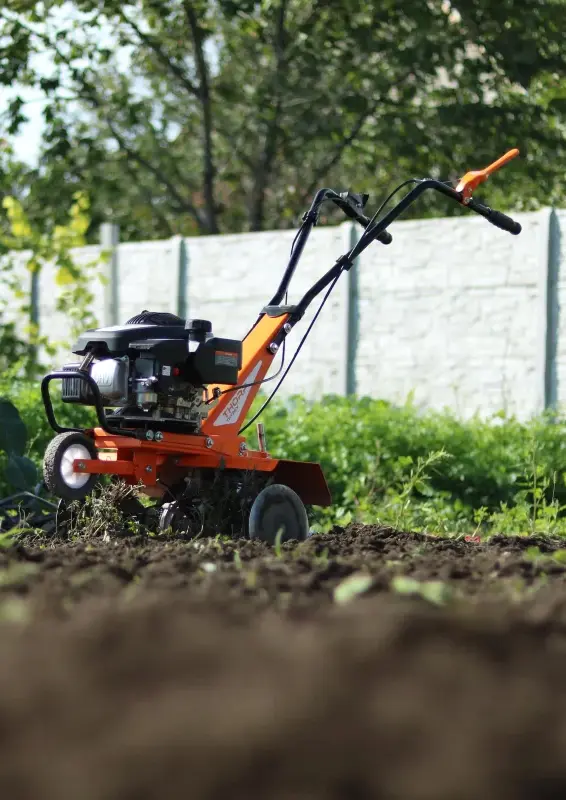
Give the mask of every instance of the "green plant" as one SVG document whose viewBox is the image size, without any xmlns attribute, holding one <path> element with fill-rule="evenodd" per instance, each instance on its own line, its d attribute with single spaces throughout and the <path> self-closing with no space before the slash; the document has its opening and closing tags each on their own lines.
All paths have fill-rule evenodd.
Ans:
<svg viewBox="0 0 566 800">
<path fill-rule="evenodd" d="M 328 530 L 335 524 L 345 525 L 353 521 L 376 521 L 415 530 L 427 530 L 444 534 L 485 533 L 495 525 L 501 532 L 518 525 L 524 532 L 533 531 L 533 513 L 539 528 L 550 523 L 553 529 L 566 531 L 563 508 L 566 504 L 566 452 L 563 445 L 566 435 L 566 423 L 560 416 L 547 413 L 524 423 L 501 413 L 487 419 L 475 418 L 462 421 L 449 412 L 425 411 L 416 408 L 411 401 L 399 406 L 373 399 L 331 396 L 311 404 L 299 397 L 276 401 L 267 409 L 263 417 L 270 451 L 277 456 L 301 460 L 318 461 L 322 464 L 333 498 L 332 509 L 315 509 L 315 529 Z"/>
<path fill-rule="evenodd" d="M 15 405 L 8 399 L 0 397 L 0 448 L 3 452 L 5 461 L 3 470 L 5 482 L 14 489 L 20 491 L 26 491 L 33 490 L 37 483 L 38 475 L 36 464 L 25 454 L 28 442 L 28 435 L 26 427 Z"/>
<path fill-rule="evenodd" d="M 103 254 L 84 265 L 78 266 L 73 255 L 73 249 L 86 245 L 85 235 L 90 223 L 88 197 L 79 191 L 73 195 L 73 202 L 65 225 L 55 225 L 51 228 L 41 229 L 32 224 L 21 202 L 13 197 L 5 196 L 2 202 L 9 228 L 9 233 L 0 234 L 0 276 L 4 285 L 10 290 L 11 296 L 4 296 L 0 309 L 0 317 L 4 320 L 0 337 L 0 362 L 9 369 L 16 361 L 27 377 L 36 377 L 41 368 L 39 357 L 40 347 L 49 356 L 54 356 L 58 348 L 70 346 L 68 341 L 54 341 L 40 331 L 40 323 L 35 295 L 39 273 L 48 264 L 54 265 L 55 282 L 59 289 L 55 303 L 55 311 L 65 314 L 69 324 L 69 337 L 73 337 L 86 327 L 95 327 L 97 323 L 90 309 L 94 298 L 91 290 L 93 278 L 105 279 L 97 270 L 109 254 Z M 22 286 L 22 278 L 16 264 L 18 253 L 23 261 L 30 280 L 28 286 Z M 16 304 L 16 314 L 26 321 L 19 333 L 19 326 L 7 318 L 9 308 L 13 315 L 14 300 Z"/>
<path fill-rule="evenodd" d="M 335 588 L 333 592 L 333 601 L 338 605 L 345 605 L 370 590 L 373 585 L 373 580 L 372 576 L 364 572 L 357 572 L 343 579 Z"/>
<path fill-rule="evenodd" d="M 284 533 L 284 528 L 282 527 L 278 529 L 275 537 L 274 548 L 276 558 L 280 559 L 282 556 L 282 537 Z"/>
<path fill-rule="evenodd" d="M 398 594 L 413 596 L 419 596 L 431 603 L 435 605 L 445 605 L 452 597 L 452 592 L 449 586 L 445 583 L 441 581 L 430 581 L 420 582 L 414 579 L 403 576 L 395 576 L 391 582 L 391 590 Z"/>
<path fill-rule="evenodd" d="M 409 456 L 400 457 L 399 463 L 410 468 L 409 475 L 401 479 L 398 486 L 386 490 L 386 504 L 393 512 L 392 522 L 395 528 L 400 529 L 404 528 L 409 522 L 412 499 L 417 492 L 423 496 L 432 496 L 434 492 L 431 488 L 430 481 L 430 469 L 449 455 L 443 450 L 431 453 L 426 457 L 418 456 L 414 467 L 413 458 Z"/>
</svg>

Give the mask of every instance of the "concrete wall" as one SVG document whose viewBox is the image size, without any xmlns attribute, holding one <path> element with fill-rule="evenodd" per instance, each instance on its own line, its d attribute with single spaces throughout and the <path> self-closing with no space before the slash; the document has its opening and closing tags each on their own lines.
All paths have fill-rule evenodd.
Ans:
<svg viewBox="0 0 566 800">
<path fill-rule="evenodd" d="M 295 232 L 287 231 L 194 238 L 186 242 L 188 256 L 186 290 L 186 309 L 190 317 L 211 319 L 215 333 L 232 338 L 242 338 L 276 291 L 289 257 Z M 287 394 L 306 394 L 313 399 L 327 393 L 345 393 L 345 369 L 347 354 L 347 280 L 343 279 L 335 287 L 282 387 Z M 349 226 L 315 229 L 308 242 L 291 285 L 289 303 L 299 299 L 347 248 Z M 319 305 L 320 300 L 311 306 L 302 321 L 294 329 L 288 338 L 286 346 L 286 364 L 290 362 Z"/>
<path fill-rule="evenodd" d="M 547 255 L 550 211 L 515 215 L 524 228 L 520 236 L 511 236 L 476 218 L 405 222 L 396 225 L 393 244 L 385 248 L 372 247 L 363 257 L 359 277 L 359 338 L 357 358 L 357 392 L 402 402 L 411 391 L 417 403 L 437 408 L 447 406 L 464 416 L 502 409 L 521 415 L 539 410 L 544 405 L 546 289 Z"/>
<path fill-rule="evenodd" d="M 310 398 L 350 391 L 401 403 L 412 393 L 419 404 L 434 408 L 450 407 L 462 416 L 491 414 L 504 409 L 525 418 L 549 405 L 566 403 L 566 241 L 566 210 L 514 214 L 524 227 L 521 236 L 513 237 L 474 217 L 397 222 L 391 231 L 395 241 L 386 247 L 376 243 L 363 253 L 354 270 L 342 276 L 280 391 L 284 394 L 303 394 Z M 216 333 L 240 339 L 274 292 L 286 265 L 295 231 L 285 231 L 118 244 L 114 261 L 102 268 L 109 281 L 105 287 L 92 271 L 93 308 L 100 324 L 123 322 L 146 307 L 211 320 Z M 354 230 L 349 223 L 336 227 L 314 229 L 291 287 L 290 302 L 299 298 L 349 247 Z M 55 341 L 66 337 L 67 321 L 55 311 L 54 271 L 45 267 L 39 279 L 39 311 L 42 327 Z M 288 340 L 287 364 L 318 306 L 316 301 L 306 318 L 294 330 Z M 83 264 L 95 260 L 101 249 L 92 247 L 76 253 Z M 110 241 L 107 229 L 103 241 Z"/>
</svg>

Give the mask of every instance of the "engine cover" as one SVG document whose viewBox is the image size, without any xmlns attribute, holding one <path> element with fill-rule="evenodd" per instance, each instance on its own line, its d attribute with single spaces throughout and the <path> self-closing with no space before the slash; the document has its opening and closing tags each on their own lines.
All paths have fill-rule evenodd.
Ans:
<svg viewBox="0 0 566 800">
<path fill-rule="evenodd" d="M 132 342 L 155 339 L 181 339 L 187 342 L 189 337 L 183 325 L 128 324 L 120 326 L 109 326 L 86 331 L 80 335 L 72 349 L 73 354 L 84 355 L 88 352 L 92 352 L 96 358 L 112 356 L 116 357 L 125 356 L 130 353 Z"/>
<path fill-rule="evenodd" d="M 214 384 L 235 386 L 242 363 L 242 341 L 216 337 L 212 333 L 210 323 L 204 320 L 192 320 L 182 325 L 183 321 L 173 315 L 142 312 L 137 322 L 85 331 L 78 339 L 73 348 L 73 353 L 83 357 L 82 367 L 93 379 L 98 387 L 104 407 L 118 409 L 116 414 L 124 424 L 163 420 L 181 423 L 192 430 L 198 428 L 208 412 L 204 394 L 207 386 Z M 63 402 L 94 405 L 94 395 L 86 383 L 74 377 L 62 380 Z M 66 364 L 63 371 L 78 370 L 80 364 Z"/>
</svg>

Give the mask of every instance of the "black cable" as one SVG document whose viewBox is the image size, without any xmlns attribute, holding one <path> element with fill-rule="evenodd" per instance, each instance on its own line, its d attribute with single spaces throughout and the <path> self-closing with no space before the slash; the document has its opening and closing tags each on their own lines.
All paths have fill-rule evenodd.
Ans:
<svg viewBox="0 0 566 800">
<path fill-rule="evenodd" d="M 279 389 L 283 381 L 286 377 L 313 327 L 341 273 L 341 271 L 334 279 L 330 285 L 317 311 L 299 344 L 291 361 L 276 387 L 259 410 L 246 425 L 244 425 L 238 432 L 239 436 L 254 423 L 267 407 Z"/>
<path fill-rule="evenodd" d="M 275 395 L 291 368 L 298 354 L 311 331 L 313 326 L 337 280 L 339 276 L 338 274 L 331 284 L 297 349 L 287 369 L 281 378 L 278 384 L 264 404 L 251 420 L 239 431 L 239 435 L 249 427 L 263 412 Z M 401 189 L 410 184 L 419 182 L 417 179 L 413 178 L 405 181 L 397 186 L 382 203 L 373 216 L 366 227 L 364 233 L 360 239 L 360 243 L 366 234 L 369 234 L 371 228 L 377 217 L 391 200 Z M 280 375 L 285 363 L 285 340 L 284 338 L 282 350 L 282 361 L 279 370 L 273 375 L 267 378 L 247 384 L 231 387 L 207 402 L 210 403 L 217 399 L 226 393 L 266 383 L 274 379 Z M 292 243 L 291 250 L 291 256 L 292 256 L 296 242 L 306 222 L 303 222 L 296 234 Z M 285 304 L 287 301 L 287 292 L 285 298 Z"/>
<path fill-rule="evenodd" d="M 299 237 L 306 223 L 306 221 L 301 224 L 301 225 L 296 233 L 296 234 L 293 240 L 290 253 L 290 256 L 292 256 L 297 240 Z"/>
<path fill-rule="evenodd" d="M 341 273 L 339 273 L 330 285 L 317 311 L 299 344 L 291 361 L 276 387 L 259 410 L 246 425 L 239 430 L 238 435 L 240 435 L 252 425 L 264 411 L 274 397 L 290 370 L 313 327 Z M 412 183 L 418 183 L 417 179 L 408 179 L 394 189 L 381 205 L 370 220 L 361 239 L 368 232 L 372 224 L 395 194 L 405 186 Z M 297 239 L 303 227 L 304 223 L 302 224 L 293 241 L 291 249 L 291 255 L 292 255 Z M 278 376 L 283 368 L 284 360 L 283 361 L 281 367 L 273 377 L 274 378 Z M 282 346 L 285 347 L 285 339 Z"/>
<path fill-rule="evenodd" d="M 313 319 L 299 344 L 295 353 L 291 361 L 276 387 L 259 410 L 246 425 L 239 430 L 238 435 L 240 435 L 254 423 L 267 407 L 279 389 L 284 379 L 285 379 L 315 323 L 325 304 L 341 273 L 339 273 L 330 285 Z M 370 220 L 360 240 L 361 241 L 366 234 L 369 234 L 372 224 L 398 191 L 410 184 L 420 182 L 414 178 L 405 181 L 396 187 L 383 202 Z M 291 253 L 292 254 L 296 241 L 303 226 L 301 226 L 292 244 Z M 273 378 L 280 374 L 284 362 L 283 361 L 280 369 Z M 282 345 L 285 346 L 285 339 Z"/>
<path fill-rule="evenodd" d="M 407 185 L 412 184 L 420 183 L 419 179 L 412 178 L 405 181 L 397 186 L 389 195 L 374 214 L 365 229 L 364 233 L 360 238 L 362 240 L 366 233 L 369 234 L 372 225 L 378 216 L 395 195 L 399 191 Z M 453 185 L 455 181 L 447 180 L 442 182 L 449 186 Z"/>
<path fill-rule="evenodd" d="M 364 232 L 360 238 L 361 242 L 366 235 L 370 234 L 374 222 L 394 196 L 403 188 L 409 184 L 418 183 L 418 179 L 413 178 L 405 181 L 397 186 L 382 203 L 370 220 Z"/>
</svg>

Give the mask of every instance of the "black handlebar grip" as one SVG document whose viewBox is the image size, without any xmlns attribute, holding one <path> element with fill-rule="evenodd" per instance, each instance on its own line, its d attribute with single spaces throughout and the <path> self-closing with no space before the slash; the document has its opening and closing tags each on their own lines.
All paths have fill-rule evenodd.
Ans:
<svg viewBox="0 0 566 800">
<path fill-rule="evenodd" d="M 387 245 L 391 243 L 392 241 L 392 235 L 387 231 L 383 231 L 377 236 L 377 240 L 381 242 L 382 244 Z"/>
<path fill-rule="evenodd" d="M 488 218 L 491 223 L 497 227 L 514 235 L 517 235 L 521 233 L 522 227 L 520 224 L 508 216 L 501 212 L 491 209 Z"/>
</svg>

